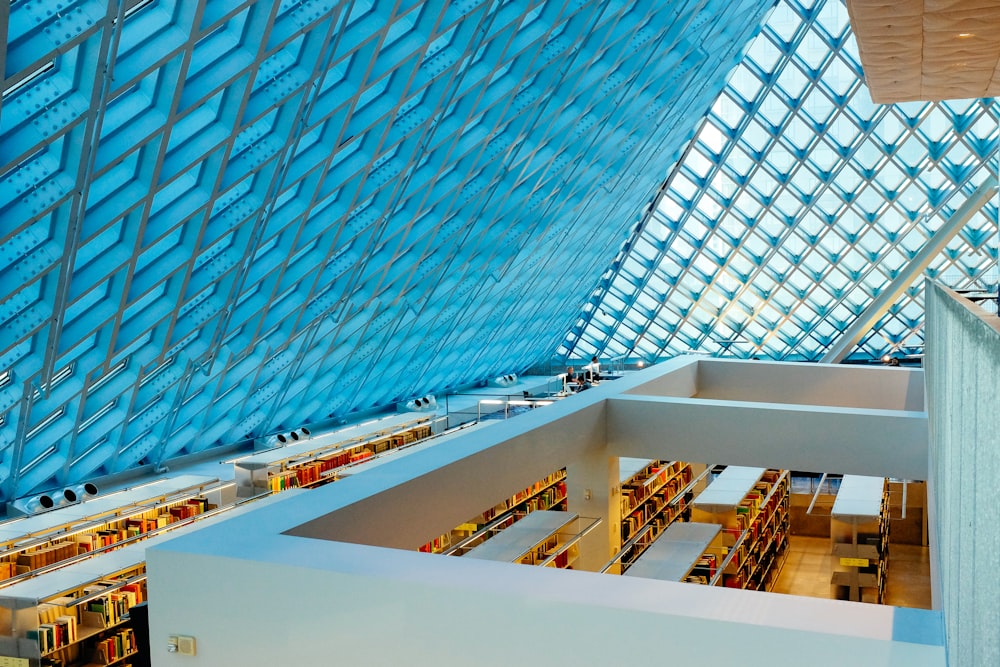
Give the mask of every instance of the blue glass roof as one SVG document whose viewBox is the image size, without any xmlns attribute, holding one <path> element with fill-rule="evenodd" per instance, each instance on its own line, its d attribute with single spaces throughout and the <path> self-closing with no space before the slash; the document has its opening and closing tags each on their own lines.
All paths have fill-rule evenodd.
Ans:
<svg viewBox="0 0 1000 667">
<path fill-rule="evenodd" d="M 557 349 L 606 268 L 721 89 L 771 4 L 745 0 L 641 2 L 294 0 L 61 0 L 57 3 L 20 1 L 0 4 L 5 27 L 0 138 L 0 499 L 8 499 L 331 418 L 336 418 L 526 368 Z"/>
<path fill-rule="evenodd" d="M 996 169 L 999 109 L 994 99 L 878 106 L 870 100 L 844 3 L 837 0 L 781 0 L 716 101 L 682 159 L 668 174 L 656 206 L 638 223 L 636 233 L 625 242 L 561 348 L 563 354 L 588 358 L 593 354 L 653 360 L 694 351 L 721 356 L 819 360 L 869 304 L 901 274 L 924 245 Z M 995 195 L 951 240 L 925 273 L 955 288 L 997 290 L 997 207 Z M 849 354 L 855 360 L 921 354 L 923 342 L 922 277 L 905 288 L 886 313 Z"/>
</svg>

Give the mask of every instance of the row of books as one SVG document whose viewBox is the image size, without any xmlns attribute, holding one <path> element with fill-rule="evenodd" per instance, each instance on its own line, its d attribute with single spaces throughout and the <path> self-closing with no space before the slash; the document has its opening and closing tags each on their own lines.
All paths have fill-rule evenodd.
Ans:
<svg viewBox="0 0 1000 667">
<path fill-rule="evenodd" d="M 299 486 L 297 476 L 294 470 L 293 470 L 268 475 L 268 488 L 273 493 L 279 492 Z"/>
<path fill-rule="evenodd" d="M 687 484 L 679 485 L 668 484 L 669 488 L 665 488 L 628 515 L 623 517 L 621 526 L 622 540 L 624 542 L 630 539 L 646 524 L 655 519 L 660 526 L 664 527 L 683 514 L 687 508 L 689 496 L 679 494 Z"/>
<path fill-rule="evenodd" d="M 758 542 L 765 542 L 771 540 L 776 531 L 780 529 L 782 524 L 787 522 L 787 488 L 780 488 L 775 490 L 742 529 L 745 536 L 743 542 L 744 548 L 751 550 L 755 549 Z"/>
<path fill-rule="evenodd" d="M 93 662 L 100 665 L 108 665 L 137 652 L 138 647 L 135 635 L 131 628 L 126 628 L 97 642 L 94 653 Z"/>
<path fill-rule="evenodd" d="M 736 509 L 736 514 L 737 522 L 741 530 L 746 530 L 756 518 L 760 510 L 761 504 L 767 496 L 771 489 L 771 484 L 766 481 L 762 480 L 757 482 L 754 486 L 747 494 Z"/>
<path fill-rule="evenodd" d="M 670 498 L 691 481 L 691 469 L 689 465 L 676 461 L 668 463 L 654 461 L 622 485 L 621 492 L 621 511 L 623 516 L 627 515 L 636 509 L 649 498 L 655 496 L 669 484 L 668 494 Z"/>
<path fill-rule="evenodd" d="M 78 543 L 84 552 L 99 549 L 133 537 L 162 528 L 177 521 L 184 520 L 205 512 L 213 507 L 205 497 L 196 497 L 155 509 L 136 516 L 109 523 L 104 529 L 75 535 L 72 539 Z"/>
<path fill-rule="evenodd" d="M 373 456 L 375 451 L 366 447 L 348 449 L 295 468 L 295 472 L 298 478 L 299 485 L 303 486 L 320 480 L 324 472 L 364 460 Z"/>
<path fill-rule="evenodd" d="M 620 562 L 624 570 L 631 566 L 654 541 L 669 523 L 658 520 L 653 522 L 644 528 L 640 529 L 640 532 L 633 536 L 635 540 L 631 545 L 626 547 L 621 554 Z"/>
<path fill-rule="evenodd" d="M 78 622 L 79 618 L 79 614 L 78 607 L 73 605 L 75 598 L 67 596 L 55 598 L 38 606 L 39 623 L 46 623 L 53 622 L 58 618 L 66 616 L 71 617 Z"/>
<path fill-rule="evenodd" d="M 400 433 L 396 433 L 386 437 L 371 441 L 369 444 L 374 453 L 379 453 L 404 446 L 431 436 L 432 432 L 430 425 L 422 425 L 407 430 Z"/>
<path fill-rule="evenodd" d="M 524 503 L 525 510 L 529 512 L 537 510 L 546 510 L 554 508 L 565 500 L 567 495 L 567 489 L 565 481 L 561 480 L 553 486 L 547 488 L 537 495 L 527 499 Z"/>
<path fill-rule="evenodd" d="M 4 561 L 0 561 L 0 581 L 58 563 L 85 553 L 107 547 L 201 513 L 210 508 L 207 498 L 193 498 L 170 506 L 152 508 L 144 514 L 126 519 L 110 519 L 103 528 L 74 534 L 69 537 L 9 556 Z"/>
<path fill-rule="evenodd" d="M 770 590 L 777 577 L 780 568 L 774 566 L 775 561 L 782 557 L 787 548 L 787 542 L 788 528 L 786 523 L 781 533 L 776 535 L 774 539 L 768 543 L 768 547 L 762 556 L 760 565 L 755 570 L 751 571 L 748 583 L 743 587 L 758 590 Z"/>
<path fill-rule="evenodd" d="M 78 640 L 80 626 L 98 629 L 105 629 L 120 624 L 131 607 L 146 599 L 144 583 L 132 583 L 107 592 L 107 594 L 96 598 L 80 605 L 75 604 L 76 597 L 57 597 L 38 607 L 39 628 L 27 631 L 28 638 L 38 640 L 40 653 L 44 655 L 73 645 Z M 83 595 L 98 594 L 115 586 L 118 582 L 104 581 L 83 588 Z"/>
<path fill-rule="evenodd" d="M 712 553 L 706 553 L 696 561 L 689 575 L 703 578 L 706 583 L 710 582 L 717 572 L 718 564 L 718 557 Z"/>
<path fill-rule="evenodd" d="M 16 565 L 22 567 L 22 571 L 32 571 L 48 565 L 51 565 L 79 554 L 80 552 L 77 542 L 73 541 L 65 541 L 47 545 L 41 548 L 20 553 L 16 559 Z"/>
<path fill-rule="evenodd" d="M 560 569 L 571 569 L 571 564 L 579 557 L 579 548 L 577 545 L 573 545 L 557 554 L 551 562 L 551 565 Z"/>
<path fill-rule="evenodd" d="M 424 425 L 366 442 L 361 442 L 346 446 L 340 445 L 328 453 L 317 458 L 297 463 L 288 463 L 287 469 L 268 474 L 268 487 L 271 492 L 278 492 L 293 488 L 298 488 L 315 484 L 324 480 L 324 473 L 341 467 L 368 459 L 376 454 L 395 449 L 428 437 L 432 434 L 431 426 Z"/>
<path fill-rule="evenodd" d="M 498 515 L 514 508 L 559 482 L 563 482 L 563 489 L 565 489 L 565 469 L 555 472 L 540 480 L 524 490 L 517 493 L 512 497 L 485 511 L 481 515 L 469 521 L 480 524 L 486 524 Z"/>
<path fill-rule="evenodd" d="M 355 448 L 348 450 L 341 451 L 327 457 L 310 461 L 281 472 L 271 473 L 268 478 L 269 489 L 273 492 L 278 492 L 293 488 L 304 487 L 321 481 L 325 472 L 367 459 L 374 455 L 373 451 L 367 448 Z"/>
<path fill-rule="evenodd" d="M 559 545 L 557 536 L 552 535 L 521 558 L 518 562 L 522 564 L 533 565 L 537 565 L 544 561 L 550 553 L 556 550 Z"/>
<path fill-rule="evenodd" d="M 560 480 L 565 478 L 565 471 L 553 473 L 538 481 L 529 487 L 517 493 L 505 503 L 507 510 L 535 495 L 539 493 L 544 489 Z"/>
<path fill-rule="evenodd" d="M 427 553 L 440 553 L 451 545 L 450 536 L 449 534 L 444 534 L 421 546 L 418 550 Z"/>
<path fill-rule="evenodd" d="M 736 510 L 737 528 L 723 529 L 737 545 L 723 577 L 723 585 L 738 588 L 756 587 L 760 581 L 767 579 L 778 546 L 785 544 L 788 528 L 788 498 L 789 488 L 787 476 L 782 478 L 779 471 L 768 470 L 756 484 Z"/>
<path fill-rule="evenodd" d="M 145 600 L 145 590 L 143 584 L 129 584 L 87 603 L 86 611 L 100 615 L 94 620 L 103 620 L 103 627 L 111 627 L 120 623 L 131 607 Z M 86 595 L 99 592 L 109 585 L 99 583 L 84 589 Z"/>
<path fill-rule="evenodd" d="M 27 637 L 38 641 L 40 651 L 43 655 L 54 651 L 62 647 L 75 643 L 78 639 L 78 624 L 75 616 L 61 616 L 52 621 L 40 623 L 37 629 L 27 630 Z"/>
<path fill-rule="evenodd" d="M 758 590 L 768 590 L 776 577 L 778 569 L 774 567 L 775 562 L 784 552 L 787 548 L 787 522 L 780 532 L 775 534 L 771 540 L 763 543 L 762 548 L 751 553 L 746 562 L 746 566 L 739 569 L 732 573 L 723 574 L 723 585 L 727 587 Z"/>
<path fill-rule="evenodd" d="M 80 627 L 102 629 L 114 627 L 123 621 L 129 609 L 146 599 L 146 588 L 142 583 L 126 584 L 86 603 L 86 608 L 81 609 L 82 605 L 74 605 L 75 598 L 69 597 L 56 598 L 38 607 L 38 628 L 27 631 L 27 638 L 37 640 L 39 651 L 44 655 L 71 646 L 79 640 Z M 98 593 L 118 584 L 112 581 L 105 581 L 83 588 L 83 595 Z"/>
<path fill-rule="evenodd" d="M 68 617 L 52 623 L 41 624 L 38 629 L 28 631 L 28 638 L 38 638 L 40 649 L 44 657 L 42 661 L 42 665 L 59 666 L 74 664 L 81 655 L 75 644 L 78 640 L 76 627 Z M 111 635 L 97 640 L 90 654 L 90 662 L 99 665 L 110 665 L 138 652 L 138 646 L 134 631 L 130 628 L 124 628 Z M 69 648 L 74 648 L 72 654 L 64 655 Z"/>
<path fill-rule="evenodd" d="M 462 533 L 467 533 L 465 526 L 474 526 L 480 528 L 494 520 L 497 516 L 515 509 L 521 510 L 525 513 L 537 510 L 553 509 L 566 500 L 567 489 L 565 469 L 555 472 L 538 481 L 523 491 L 474 517 L 460 526 Z M 457 529 L 451 533 L 442 535 L 419 547 L 419 551 L 429 553 L 439 553 L 452 545 L 452 534 L 460 529 Z M 515 517 L 511 517 L 510 522 L 513 523 Z"/>
</svg>

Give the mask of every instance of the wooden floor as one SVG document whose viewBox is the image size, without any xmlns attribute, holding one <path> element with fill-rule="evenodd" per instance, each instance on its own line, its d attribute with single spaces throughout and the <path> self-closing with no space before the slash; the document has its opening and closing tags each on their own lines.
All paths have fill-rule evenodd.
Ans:
<svg viewBox="0 0 1000 667">
<path fill-rule="evenodd" d="M 834 587 L 829 583 L 836 559 L 830 552 L 830 540 L 825 538 L 791 535 L 789 539 L 789 549 L 786 560 L 772 592 L 814 597 L 834 598 Z M 929 548 L 913 545 L 891 544 L 889 550 L 888 570 L 884 603 L 895 606 L 931 609 Z"/>
</svg>

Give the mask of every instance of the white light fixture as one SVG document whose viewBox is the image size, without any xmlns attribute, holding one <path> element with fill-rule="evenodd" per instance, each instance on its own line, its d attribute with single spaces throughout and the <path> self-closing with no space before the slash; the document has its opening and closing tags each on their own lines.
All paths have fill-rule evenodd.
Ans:
<svg viewBox="0 0 1000 667">
<path fill-rule="evenodd" d="M 435 411 L 437 408 L 437 403 L 435 395 L 426 395 L 424 396 L 412 399 L 401 406 L 406 411 L 415 411 L 420 412 Z"/>
<path fill-rule="evenodd" d="M 98 487 L 94 484 L 90 482 L 86 482 L 77 486 L 64 489 L 63 494 L 64 499 L 69 503 L 74 503 L 88 497 L 92 497 L 97 495 L 99 491 Z"/>
<path fill-rule="evenodd" d="M 51 510 L 68 502 L 63 493 L 50 494 L 44 493 L 37 496 L 21 498 L 11 502 L 8 506 L 8 512 L 11 516 L 20 515 L 31 515 Z"/>
<path fill-rule="evenodd" d="M 56 505 L 56 501 L 54 497 L 48 494 L 42 494 L 38 496 L 28 499 L 24 506 L 26 513 L 33 513 L 54 508 Z"/>
<path fill-rule="evenodd" d="M 492 379 L 488 383 L 489 385 L 499 387 L 508 387 L 517 384 L 518 380 L 518 377 L 516 373 L 511 373 L 509 374 L 505 374 Z"/>
</svg>

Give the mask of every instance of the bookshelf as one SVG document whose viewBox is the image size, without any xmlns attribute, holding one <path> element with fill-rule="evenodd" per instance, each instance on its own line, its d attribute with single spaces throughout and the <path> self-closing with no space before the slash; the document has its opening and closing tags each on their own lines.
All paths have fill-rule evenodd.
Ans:
<svg viewBox="0 0 1000 667">
<path fill-rule="evenodd" d="M 600 519 L 585 519 L 574 513 L 556 510 L 538 510 L 532 512 L 493 537 L 465 553 L 465 558 L 499 561 L 559 568 L 571 569 L 579 556 L 578 540 L 599 524 Z"/>
<path fill-rule="evenodd" d="M 78 561 L 11 584 L 0 590 L 0 656 L 25 659 L 31 666 L 75 667 L 109 665 L 125 667 L 135 653 L 136 641 L 128 622 L 128 612 L 134 605 L 146 600 L 146 549 L 188 531 L 229 516 L 233 516 L 271 499 L 265 499 L 201 513 L 187 521 L 175 522 L 169 530 Z"/>
<path fill-rule="evenodd" d="M 621 492 L 622 542 L 626 542 L 646 527 L 655 523 L 661 529 L 675 519 L 685 507 L 685 503 L 673 503 L 692 480 L 692 468 L 690 464 L 679 462 L 649 461 L 637 471 L 632 472 L 632 458 L 621 465 L 629 466 L 623 469 Z M 625 472 L 631 473 L 626 477 Z"/>
<path fill-rule="evenodd" d="M 706 584 L 714 580 L 719 564 L 723 561 L 722 528 L 719 524 L 677 522 L 670 525 L 641 555 L 623 575 L 671 581 L 690 581 Z"/>
<path fill-rule="evenodd" d="M 431 553 L 442 553 L 446 555 L 462 555 L 487 540 L 498 532 L 510 526 L 523 517 L 535 511 L 566 509 L 566 469 L 561 469 L 550 474 L 456 527 L 449 532 L 441 535 L 421 547 L 419 551 Z"/>
<path fill-rule="evenodd" d="M 238 497 L 242 498 L 283 491 L 292 488 L 306 488 L 337 480 L 338 472 L 349 466 L 414 443 L 432 435 L 432 417 L 428 415 L 416 417 L 411 414 L 399 414 L 345 428 L 290 445 L 265 451 L 235 460 L 234 469 Z"/>
<path fill-rule="evenodd" d="M 145 600 L 145 544 L 134 544 L 95 558 L 17 583 L 0 592 L 0 622 L 10 635 L 0 637 L 0 654 L 28 658 L 33 664 L 60 665 L 124 664 L 124 659 L 134 651 L 134 637 L 126 626 L 128 608 Z"/>
<path fill-rule="evenodd" d="M 623 457 L 619 462 L 621 498 L 621 549 L 601 571 L 618 575 L 623 573 L 674 520 L 689 520 L 689 503 L 705 475 L 705 465 L 675 461 L 671 462 Z"/>
<path fill-rule="evenodd" d="M 692 519 L 697 522 L 716 523 L 721 526 L 724 557 L 710 583 L 714 584 L 719 577 L 723 586 L 759 590 L 771 590 L 787 554 L 787 539 L 789 523 L 789 494 L 790 486 L 788 472 L 769 469 L 734 466 L 728 466 L 692 502 Z"/>
<path fill-rule="evenodd" d="M 839 558 L 831 577 L 831 584 L 835 587 L 834 596 L 856 601 L 883 603 L 888 559 L 889 521 L 889 494 L 887 480 L 883 478 L 854 475 L 844 475 L 834 503 L 831 518 L 831 553 Z"/>
<path fill-rule="evenodd" d="M 13 519 L 0 523 L 0 588 L 4 587 L 92 552 L 113 548 L 121 543 L 142 538 L 172 523 L 186 519 L 229 502 L 234 496 L 234 487 L 215 478 L 197 475 L 180 475 L 104 495 L 42 513 Z"/>
</svg>

